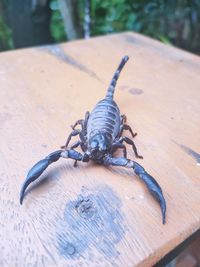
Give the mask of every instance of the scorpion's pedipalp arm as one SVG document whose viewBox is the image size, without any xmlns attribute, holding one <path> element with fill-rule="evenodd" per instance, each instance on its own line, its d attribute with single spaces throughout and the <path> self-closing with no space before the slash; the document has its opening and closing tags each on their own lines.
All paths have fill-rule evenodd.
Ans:
<svg viewBox="0 0 200 267">
<path fill-rule="evenodd" d="M 68 158 L 74 159 L 79 161 L 83 160 L 83 161 L 87 161 L 87 159 L 84 160 L 84 157 L 83 155 L 74 150 L 59 150 L 50 154 L 45 158 L 36 163 L 30 170 L 28 173 L 26 178 L 22 186 L 20 193 L 20 204 L 22 204 L 25 192 L 30 183 L 31 183 L 41 176 L 41 175 L 45 170 L 48 166 L 54 162 L 58 161 L 61 158 L 59 157 Z"/>
<path fill-rule="evenodd" d="M 61 154 L 63 151 L 64 150 L 59 150 L 50 154 L 45 158 L 36 163 L 30 170 L 28 173 L 26 178 L 22 186 L 20 193 L 20 204 L 22 204 L 24 196 L 25 191 L 29 184 L 36 180 L 44 171 L 50 164 L 56 161 L 60 158 Z"/>
<path fill-rule="evenodd" d="M 104 161 L 105 165 L 121 166 L 129 168 L 133 168 L 133 169 L 137 176 L 139 176 L 141 179 L 146 185 L 148 189 L 153 196 L 159 203 L 161 208 L 162 216 L 162 220 L 163 224 L 165 224 L 166 210 L 166 202 L 162 192 L 162 190 L 161 188 L 155 179 L 149 174 L 146 171 L 141 165 L 134 161 L 124 158 L 117 158 L 109 157 L 110 156 L 106 157 Z"/>
<path fill-rule="evenodd" d="M 165 224 L 166 214 L 166 202 L 162 192 L 162 190 L 160 186 L 154 178 L 149 174 L 146 171 L 141 165 L 135 162 L 133 168 L 136 174 L 137 175 L 143 180 L 147 187 L 150 192 L 153 196 L 159 203 L 161 208 L 162 214 L 162 220 L 163 224 Z"/>
</svg>

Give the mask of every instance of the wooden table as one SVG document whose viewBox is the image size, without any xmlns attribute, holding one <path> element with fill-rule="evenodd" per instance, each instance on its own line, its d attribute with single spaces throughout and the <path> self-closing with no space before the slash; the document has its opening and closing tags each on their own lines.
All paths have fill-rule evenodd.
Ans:
<svg viewBox="0 0 200 267">
<path fill-rule="evenodd" d="M 200 153 L 200 61 L 199 57 L 140 35 L 131 33 L 123 33 L 67 43 L 12 51 L 0 54 L 0 169 L 0 267 L 23 266 L 97 266 L 101 267 L 120 266 L 151 266 L 198 230 L 200 226 Z M 144 160 L 136 160 L 141 164 L 154 176 L 161 186 L 167 202 L 167 213 L 166 224 L 162 226 L 160 208 L 144 185 L 132 171 L 120 168 L 106 168 L 102 166 L 80 163 L 74 169 L 72 160 L 62 160 L 50 166 L 37 182 L 31 185 L 25 197 L 23 207 L 19 203 L 19 192 L 28 170 L 33 164 L 64 144 L 70 131 L 70 127 L 77 119 L 82 118 L 87 110 L 91 110 L 98 100 L 102 99 L 112 76 L 121 58 L 126 54 L 131 58 L 122 73 L 117 86 L 115 98 L 123 114 L 127 115 L 129 124 L 139 133 L 135 140 L 139 153 L 144 156 Z M 128 147 L 129 157 L 134 159 L 134 152 Z M 90 206 L 86 210 L 82 204 Z"/>
</svg>

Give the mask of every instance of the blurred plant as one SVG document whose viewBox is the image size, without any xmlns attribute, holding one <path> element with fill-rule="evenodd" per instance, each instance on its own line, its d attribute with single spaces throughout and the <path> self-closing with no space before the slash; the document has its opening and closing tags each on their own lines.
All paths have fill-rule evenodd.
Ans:
<svg viewBox="0 0 200 267">
<path fill-rule="evenodd" d="M 125 30 L 127 30 L 128 26 L 127 24 L 130 19 L 132 19 L 133 21 L 134 14 L 132 14 L 132 9 L 131 5 L 128 0 L 112 0 L 108 1 L 104 0 L 93 0 L 92 3 L 91 8 L 92 28 L 91 26 L 92 35 L 96 35 L 108 33 L 117 32 Z"/>
<path fill-rule="evenodd" d="M 161 0 L 155 0 L 150 2 L 143 0 L 133 4 L 132 6 L 134 14 L 137 14 L 135 21 L 132 25 L 132 29 L 143 33 L 151 36 L 165 42 L 169 42 L 175 45 L 188 50 L 195 52 L 200 52 L 200 0 L 169 0 L 165 1 Z"/>
<path fill-rule="evenodd" d="M 2 16 L 0 16 L 0 51 L 3 50 L 13 49 L 14 47 L 12 37 L 12 33 L 10 29 L 6 24 Z"/>
<path fill-rule="evenodd" d="M 86 21 L 86 7 L 87 1 L 90 3 L 90 35 L 94 36 L 98 35 L 124 31 L 135 31 L 155 38 L 167 44 L 172 44 L 196 53 L 200 53 L 200 0 L 116 0 L 80 0 L 75 2 L 75 0 L 50 0 L 51 18 L 51 35 L 56 42 L 60 42 L 71 38 L 66 33 L 69 27 L 63 23 L 64 14 L 62 9 L 62 16 L 59 7 L 59 2 L 71 3 L 72 8 L 74 3 L 76 3 L 76 12 L 78 8 L 78 15 L 80 19 L 81 28 L 84 28 L 84 21 Z M 0 49 L 6 49 L 13 48 L 11 31 L 6 25 L 0 12 Z M 70 20 L 69 16 L 65 15 L 65 21 Z M 75 31 L 78 33 L 76 25 L 73 23 Z M 70 9 L 68 5 L 64 7 Z M 7 2 L 6 0 L 0 0 L 1 1 Z M 1 2 L 0 3 L 0 10 L 1 12 Z"/>
<path fill-rule="evenodd" d="M 50 3 L 50 8 L 52 12 L 50 28 L 52 36 L 56 42 L 60 42 L 66 40 L 67 38 L 65 31 L 64 25 L 61 13 L 59 8 L 58 1 L 56 0 L 52 0 Z"/>
<path fill-rule="evenodd" d="M 200 53 L 200 0 L 151 0 L 153 1 L 145 0 L 91 0 L 91 34 L 92 36 L 117 32 L 129 30 L 139 32 L 157 39 L 167 44 L 172 44 L 193 52 Z M 85 0 L 79 0 L 79 11 L 82 23 L 84 23 L 84 8 Z M 57 38 L 57 42 L 63 40 L 63 27 L 57 27 L 57 32 L 59 28 L 61 38 Z M 62 25 L 61 15 L 59 15 L 59 25 Z M 56 3 L 58 1 L 54 0 L 52 2 Z"/>
<path fill-rule="evenodd" d="M 92 0 L 92 35 L 103 34 L 127 30 L 131 30 L 145 34 L 158 39 L 167 44 L 172 44 L 197 53 L 200 53 L 200 0 L 154 0 L 150 1 L 146 0 L 109 0 L 111 1 L 103 0 Z"/>
<path fill-rule="evenodd" d="M 51 27 L 52 36 L 54 37 L 56 42 L 58 42 L 66 40 L 66 39 L 71 40 L 84 37 L 83 36 L 82 25 L 82 21 L 80 18 L 80 13 L 82 13 L 79 9 L 79 1 L 69 0 L 51 0 L 50 3 L 50 8 L 52 12 Z"/>
</svg>

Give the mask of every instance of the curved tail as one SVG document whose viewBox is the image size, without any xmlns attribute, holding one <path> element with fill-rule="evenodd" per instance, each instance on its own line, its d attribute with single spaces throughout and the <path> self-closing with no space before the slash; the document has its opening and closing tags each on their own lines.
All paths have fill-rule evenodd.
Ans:
<svg viewBox="0 0 200 267">
<path fill-rule="evenodd" d="M 106 98 L 110 98 L 113 99 L 114 91 L 115 91 L 115 87 L 121 71 L 123 68 L 125 64 L 128 60 L 129 58 L 128 56 L 124 56 L 121 61 L 112 79 L 107 91 Z"/>
</svg>

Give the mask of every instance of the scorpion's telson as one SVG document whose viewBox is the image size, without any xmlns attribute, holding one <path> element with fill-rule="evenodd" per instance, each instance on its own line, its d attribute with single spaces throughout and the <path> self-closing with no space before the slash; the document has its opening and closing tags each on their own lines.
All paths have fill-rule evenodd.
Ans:
<svg viewBox="0 0 200 267">
<path fill-rule="evenodd" d="M 151 194 L 160 205 L 162 213 L 162 222 L 165 223 L 166 203 L 161 188 L 154 178 L 146 172 L 146 171 L 141 165 L 134 161 L 127 159 L 127 153 L 125 143 L 131 145 L 136 157 L 138 158 L 142 158 L 142 156 L 138 155 L 137 149 L 132 139 L 122 135 L 124 130 L 129 130 L 133 138 L 137 135 L 132 130 L 130 126 L 126 124 L 126 119 L 125 115 L 120 115 L 120 111 L 117 104 L 113 99 L 116 84 L 119 77 L 120 73 L 129 57 L 125 55 L 122 59 L 112 79 L 107 91 L 106 97 L 97 103 L 91 113 L 86 112 L 85 119 L 78 120 L 72 127 L 73 130 L 68 137 L 66 144 L 59 150 L 52 153 L 34 165 L 28 173 L 27 177 L 22 186 L 20 194 L 20 203 L 22 204 L 25 192 L 30 183 L 36 180 L 50 164 L 62 158 L 70 158 L 75 160 L 75 167 L 77 161 L 87 162 L 91 160 L 99 164 L 107 166 L 111 165 L 114 166 L 121 166 L 133 169 L 135 173 L 146 185 Z M 113 156 L 114 152 L 119 148 L 123 150 L 124 157 L 117 158 Z M 79 136 L 79 140 L 68 148 L 69 144 L 73 136 Z M 79 153 L 74 149 L 80 146 L 83 154 Z M 79 129 L 75 128 L 79 125 Z"/>
</svg>

